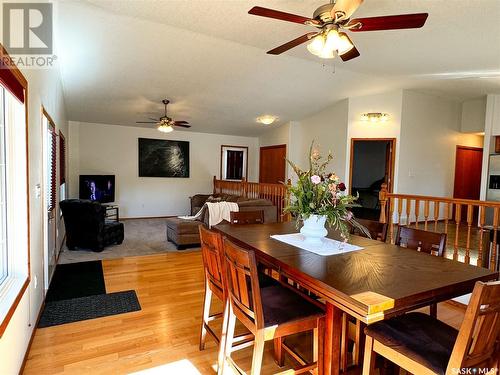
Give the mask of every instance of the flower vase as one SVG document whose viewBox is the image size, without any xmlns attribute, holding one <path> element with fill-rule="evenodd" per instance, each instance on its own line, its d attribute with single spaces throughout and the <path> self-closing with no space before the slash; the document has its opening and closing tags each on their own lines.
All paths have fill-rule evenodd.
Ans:
<svg viewBox="0 0 500 375">
<path fill-rule="evenodd" d="M 326 219 L 326 215 L 310 215 L 308 218 L 303 220 L 303 226 L 300 230 L 300 232 L 305 238 L 305 242 L 312 245 L 322 245 L 322 239 L 329 233 L 325 227 Z"/>
</svg>

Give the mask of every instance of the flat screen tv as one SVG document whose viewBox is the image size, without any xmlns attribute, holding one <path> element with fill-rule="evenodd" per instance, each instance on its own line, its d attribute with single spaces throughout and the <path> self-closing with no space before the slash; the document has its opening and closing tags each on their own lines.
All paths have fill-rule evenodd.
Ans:
<svg viewBox="0 0 500 375">
<path fill-rule="evenodd" d="M 115 175 L 80 175 L 79 194 L 80 199 L 88 199 L 93 201 L 97 201 L 103 203 L 109 203 L 115 201 Z"/>
</svg>

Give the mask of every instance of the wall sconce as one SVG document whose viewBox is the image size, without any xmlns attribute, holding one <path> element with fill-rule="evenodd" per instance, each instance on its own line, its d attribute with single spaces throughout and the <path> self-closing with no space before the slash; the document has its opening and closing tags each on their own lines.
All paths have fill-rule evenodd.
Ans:
<svg viewBox="0 0 500 375">
<path fill-rule="evenodd" d="M 387 113 L 375 112 L 371 112 L 367 113 L 364 113 L 361 117 L 363 121 L 367 121 L 375 123 L 376 122 L 385 122 L 389 120 L 389 116 Z"/>
</svg>

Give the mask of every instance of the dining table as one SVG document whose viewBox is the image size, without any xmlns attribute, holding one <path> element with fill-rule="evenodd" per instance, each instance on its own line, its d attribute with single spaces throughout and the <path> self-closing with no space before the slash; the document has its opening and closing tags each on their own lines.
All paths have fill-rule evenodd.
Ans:
<svg viewBox="0 0 500 375">
<path fill-rule="evenodd" d="M 348 243 L 362 248 L 355 251 L 340 251 L 330 255 L 321 255 L 270 237 L 274 235 L 291 234 L 299 231 L 295 222 L 274 223 L 243 225 L 220 224 L 212 227 L 224 237 L 244 248 L 253 250 L 259 262 L 277 271 L 282 277 L 292 280 L 324 301 L 326 314 L 323 347 L 323 374 L 339 374 L 341 370 L 340 360 L 342 332 L 342 318 L 345 312 L 365 324 L 369 324 L 396 316 L 409 311 L 471 293 L 477 281 L 498 280 L 498 272 L 467 264 L 355 235 L 349 236 Z M 339 241 L 343 241 L 339 231 L 329 229 L 327 237 Z"/>
</svg>

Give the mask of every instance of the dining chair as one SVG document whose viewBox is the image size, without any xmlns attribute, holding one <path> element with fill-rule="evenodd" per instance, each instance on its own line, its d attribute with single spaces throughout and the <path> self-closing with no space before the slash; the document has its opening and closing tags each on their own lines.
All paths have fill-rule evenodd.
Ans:
<svg viewBox="0 0 500 375">
<path fill-rule="evenodd" d="M 366 339 L 363 375 L 374 374 L 375 358 L 377 353 L 409 372 L 415 374 L 469 374 L 488 373 L 483 369 L 490 369 L 494 375 L 498 369 L 500 358 L 500 281 L 488 283 L 477 282 L 473 291 L 472 296 L 459 331 L 436 319 L 425 314 L 415 312 L 402 315 L 385 321 L 381 321 L 370 325 L 365 329 Z"/>
<path fill-rule="evenodd" d="M 372 239 L 384 242 L 386 242 L 387 236 L 387 231 L 388 227 L 387 223 L 382 223 L 378 221 L 363 219 L 356 218 L 355 220 L 364 227 L 368 230 Z M 350 227 L 350 234 L 358 235 L 363 237 L 367 236 L 358 228 L 352 225 Z"/>
<path fill-rule="evenodd" d="M 230 211 L 230 224 L 237 224 L 241 225 L 248 224 L 264 224 L 264 210 L 257 210 L 255 211 Z"/>
<path fill-rule="evenodd" d="M 222 329 L 223 335 L 228 321 L 226 315 L 228 302 L 226 288 L 223 279 L 222 257 L 223 245 L 222 238 L 219 233 L 209 230 L 203 225 L 199 225 L 200 238 L 205 277 L 205 287 L 201 329 L 199 345 L 199 351 L 204 350 L 205 346 L 207 333 L 211 335 L 219 346 L 218 366 L 222 368 L 225 342 L 225 338 L 219 337 L 209 325 L 210 322 L 223 317 Z M 209 314 L 213 296 L 217 297 L 222 303 L 225 311 L 221 313 Z M 266 275 L 259 273 L 258 275 L 260 287 L 263 288 L 270 286 L 276 285 L 277 281 Z M 244 334 L 236 337 L 233 341 L 233 345 L 245 345 L 253 341 L 253 336 L 250 334 Z"/>
<path fill-rule="evenodd" d="M 244 249 L 224 238 L 224 254 L 223 258 L 224 278 L 228 292 L 229 310 L 226 338 L 225 352 L 223 361 L 233 366 L 241 373 L 242 371 L 231 358 L 231 353 L 237 350 L 232 344 L 234 336 L 236 318 L 254 335 L 254 345 L 251 371 L 252 375 L 260 374 L 262 365 L 265 340 L 274 340 L 275 354 L 275 360 L 279 366 L 284 366 L 284 351 L 300 364 L 295 370 L 295 374 L 310 371 L 316 374 L 322 365 L 322 353 L 320 353 L 320 336 L 324 330 L 324 308 L 320 303 L 301 295 L 290 287 L 280 283 L 266 288 L 260 288 L 257 273 L 257 265 L 254 251 Z M 283 338 L 289 335 L 313 330 L 313 359 L 311 363 L 307 363 L 292 348 L 285 344 Z"/>
<path fill-rule="evenodd" d="M 398 228 L 395 241 L 395 245 L 437 256 L 443 257 L 446 245 L 447 235 L 446 233 L 437 233 L 398 225 Z M 437 304 L 430 304 L 430 315 L 437 318 Z"/>
</svg>

